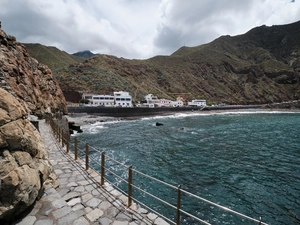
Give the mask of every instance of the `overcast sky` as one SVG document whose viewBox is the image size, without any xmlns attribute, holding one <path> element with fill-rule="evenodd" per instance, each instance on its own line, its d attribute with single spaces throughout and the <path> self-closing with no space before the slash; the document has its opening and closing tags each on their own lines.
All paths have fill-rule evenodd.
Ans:
<svg viewBox="0 0 300 225">
<path fill-rule="evenodd" d="M 2 29 L 8 34 L 15 36 L 20 43 L 38 43 L 48 46 L 54 46 L 69 53 L 73 53 L 85 50 L 89 50 L 94 53 L 107 54 L 132 59 L 144 59 L 159 55 L 169 55 L 182 46 L 196 46 L 210 42 L 222 35 L 232 35 L 242 34 L 255 27 L 263 25 L 271 26 L 292 23 L 300 20 L 300 0 L 0 0 L 0 21 L 2 21 Z"/>
</svg>

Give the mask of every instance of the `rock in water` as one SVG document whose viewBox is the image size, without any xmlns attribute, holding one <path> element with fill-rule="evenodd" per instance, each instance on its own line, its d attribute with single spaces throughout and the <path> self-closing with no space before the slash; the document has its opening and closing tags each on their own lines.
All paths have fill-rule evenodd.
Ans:
<svg viewBox="0 0 300 225">
<path fill-rule="evenodd" d="M 48 179 L 49 175 L 53 172 L 53 168 L 49 160 L 48 154 L 40 134 L 28 119 L 26 111 L 16 99 L 9 93 L 0 87 L 0 220 L 5 220 L 9 221 L 22 212 L 28 207 L 33 204 L 40 193 L 44 182 Z"/>
</svg>

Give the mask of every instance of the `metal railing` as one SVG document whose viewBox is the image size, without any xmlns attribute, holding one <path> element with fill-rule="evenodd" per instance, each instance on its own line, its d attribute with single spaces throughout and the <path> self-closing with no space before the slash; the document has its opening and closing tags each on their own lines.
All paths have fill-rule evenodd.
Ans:
<svg viewBox="0 0 300 225">
<path fill-rule="evenodd" d="M 262 222 L 261 218 L 255 219 L 223 206 L 193 194 L 181 188 L 180 185 L 177 187 L 155 178 L 141 172 L 132 168 L 132 166 L 127 166 L 106 155 L 105 152 L 102 152 L 86 143 L 83 142 L 74 137 L 74 141 L 71 141 L 69 131 L 64 131 L 54 120 L 51 116 L 47 116 L 45 119 L 50 126 L 59 143 L 66 148 L 66 153 L 69 153 L 72 148 L 74 151 L 74 160 L 78 160 L 79 156 L 85 163 L 85 168 L 87 171 L 90 167 L 96 171 L 100 169 L 100 177 L 101 175 L 100 185 L 104 185 L 105 181 L 111 184 L 116 189 L 126 196 L 127 196 L 127 206 L 130 207 L 134 201 L 149 210 L 153 212 L 171 224 L 179 225 L 181 222 L 183 216 L 184 216 L 200 223 L 209 225 L 212 224 L 182 209 L 182 193 L 209 205 L 230 213 L 256 224 L 267 225 L 266 223 Z M 177 193 L 176 202 L 172 204 L 167 201 L 160 198 L 138 186 L 133 183 L 133 173 L 163 185 L 166 187 L 170 188 Z M 156 200 L 162 204 L 171 208 L 174 209 L 174 215 L 172 219 L 168 218 L 155 210 L 151 208 L 138 199 L 133 197 L 133 190 L 137 191 Z M 119 175 L 113 171 L 114 166 L 108 167 L 108 161 L 112 162 L 116 165 L 123 167 L 127 172 L 127 179 Z M 118 180 L 127 184 L 127 192 L 111 181 L 107 177 L 107 173 L 113 176 Z M 91 157 L 89 153 L 91 150 L 101 155 L 101 160 Z"/>
</svg>

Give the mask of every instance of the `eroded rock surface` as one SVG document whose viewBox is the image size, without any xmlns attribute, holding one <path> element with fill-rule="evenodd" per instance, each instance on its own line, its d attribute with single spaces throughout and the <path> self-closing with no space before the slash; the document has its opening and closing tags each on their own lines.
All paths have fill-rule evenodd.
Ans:
<svg viewBox="0 0 300 225">
<path fill-rule="evenodd" d="M 48 179 L 49 175 L 53 172 L 53 168 L 48 159 L 48 154 L 40 135 L 36 129 L 27 118 L 27 112 L 18 101 L 18 100 L 5 90 L 0 87 L 0 219 L 9 220 L 23 211 L 28 207 L 33 204 L 41 191 L 44 182 Z"/>
<path fill-rule="evenodd" d="M 65 98 L 56 80 L 55 80 L 51 71 L 48 67 L 40 63 L 29 55 L 24 45 L 16 41 L 15 37 L 8 35 L 2 30 L 0 28 L 0 87 L 6 90 L 16 97 L 27 112 L 34 113 L 40 115 L 46 112 L 50 113 L 59 112 L 67 113 Z"/>
</svg>

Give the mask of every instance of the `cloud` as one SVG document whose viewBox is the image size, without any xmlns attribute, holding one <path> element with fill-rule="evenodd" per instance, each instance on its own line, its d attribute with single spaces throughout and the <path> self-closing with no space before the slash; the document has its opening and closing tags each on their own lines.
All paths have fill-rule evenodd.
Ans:
<svg viewBox="0 0 300 225">
<path fill-rule="evenodd" d="M 90 50 L 95 53 L 108 54 L 126 58 L 148 58 L 159 54 L 168 55 L 184 45 L 195 46 L 209 42 L 222 35 L 235 35 L 244 33 L 253 28 L 264 24 L 269 25 L 284 24 L 295 22 L 300 19 L 300 1 L 291 2 L 290 0 L 249 0 L 245 1 L 235 0 L 189 0 L 185 1 L 179 0 L 57 0 L 45 0 L 41 1 L 35 0 L 1 0 L 0 20 L 2 21 L 2 27 L 8 34 L 15 35 L 18 41 L 26 43 L 39 43 L 49 46 L 55 46 L 69 53 L 85 50 Z"/>
</svg>

